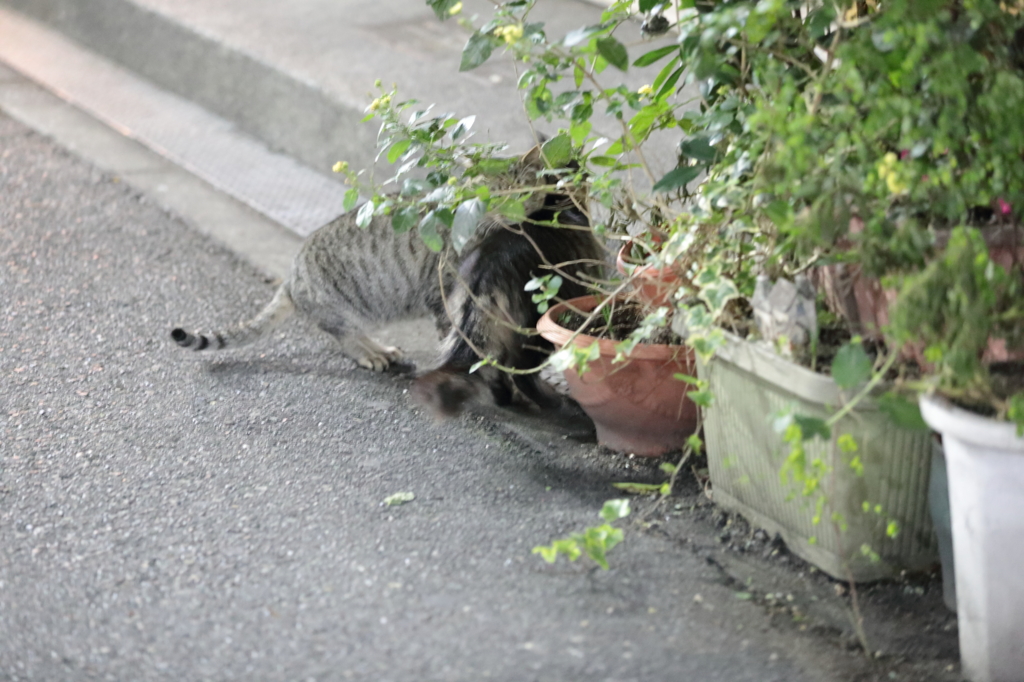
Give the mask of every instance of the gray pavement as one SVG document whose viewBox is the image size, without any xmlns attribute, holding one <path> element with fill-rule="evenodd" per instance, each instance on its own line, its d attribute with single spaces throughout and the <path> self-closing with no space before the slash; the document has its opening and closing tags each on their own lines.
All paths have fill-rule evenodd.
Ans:
<svg viewBox="0 0 1024 682">
<path fill-rule="evenodd" d="M 609 679 L 645 679 L 652 672 L 716 670 L 714 679 L 758 679 L 774 653 L 779 679 L 810 679 L 770 635 L 739 650 L 730 618 L 749 618 L 750 607 L 711 617 L 681 596 L 715 588 L 700 581 L 701 563 L 693 556 L 662 557 L 651 538 L 633 537 L 623 567 L 602 576 L 541 566 L 529 547 L 591 521 L 603 495 L 600 466 L 581 471 L 554 452 L 541 452 L 489 432 L 473 419 L 438 425 L 410 407 L 404 397 L 407 380 L 356 371 L 319 336 L 291 334 L 258 348 L 208 360 L 179 352 L 164 338 L 178 321 L 232 320 L 269 297 L 265 278 L 121 185 L 82 164 L 5 118 L 0 129 L 3 146 L 3 316 L 0 361 L 4 381 L 0 599 L 0 668 L 12 679 L 238 679 L 258 674 L 270 679 L 478 679 L 574 679 L 589 671 Z M 398 491 L 413 491 L 418 499 L 403 508 L 381 509 L 380 501 Z"/>
<path fill-rule="evenodd" d="M 180 352 L 164 336 L 177 323 L 233 320 L 256 309 L 273 291 L 266 276 L 127 187 L 4 116 L 0 120 L 0 680 L 336 680 L 795 680 L 942 679 L 943 661 L 887 659 L 882 667 L 847 649 L 833 630 L 801 632 L 751 593 L 758 585 L 740 577 L 696 515 L 640 502 L 607 573 L 579 564 L 547 566 L 529 548 L 594 523 L 600 502 L 612 496 L 610 480 L 656 480 L 652 467 L 596 448 L 589 426 L 570 409 L 556 416 L 481 406 L 462 419 L 437 424 L 407 402 L 405 376 L 378 376 L 357 369 L 312 331 L 294 325 L 260 346 L 207 359 Z M 416 500 L 402 507 L 381 507 L 383 498 L 401 491 L 415 492 Z M 684 504 L 703 508 L 695 482 Z"/>
<path fill-rule="evenodd" d="M 593 524 L 615 481 L 661 482 L 656 466 L 597 448 L 589 421 L 570 405 L 555 415 L 477 405 L 459 420 L 437 424 L 408 403 L 408 377 L 372 375 L 354 367 L 315 331 L 295 324 L 262 345 L 217 356 L 196 357 L 165 339 L 171 326 L 236 321 L 266 302 L 299 242 L 287 223 L 246 196 L 224 196 L 239 179 L 200 172 L 195 136 L 146 116 L 146 106 L 184 111 L 204 136 L 220 131 L 286 174 L 298 158 L 315 174 L 340 157 L 358 164 L 372 158 L 374 125 L 356 125 L 373 78 L 396 81 L 404 93 L 476 114 L 483 134 L 527 145 L 510 65 L 499 61 L 469 75 L 454 72 L 465 36 L 452 24 L 439 24 L 420 0 L 387 0 L 372 7 L 339 0 L 0 0 L 0 59 L 43 84 L 49 93 L 0 63 L 0 680 L 757 680 L 953 682 L 958 679 L 955 616 L 945 611 L 934 574 L 860 588 L 871 658 L 856 652 L 846 587 L 822 576 L 741 519 L 717 511 L 693 475 L 667 503 L 638 498 L 607 573 L 583 564 L 545 565 L 530 548 Z M 434 344 L 427 325 L 412 323 L 383 330 L 381 339 L 407 347 L 419 363 L 429 362 Z M 600 10 L 571 0 L 541 4 L 555 31 L 590 21 Z M 11 6 L 62 30 L 78 47 L 20 15 L 12 20 Z M 409 490 L 417 497 L 404 507 L 381 507 L 384 497 Z M 125 85 L 116 73 L 124 66 L 152 81 Z M 309 208 L 284 197 L 284 212 Z M 223 118 L 204 118 L 194 101 Z"/>
</svg>

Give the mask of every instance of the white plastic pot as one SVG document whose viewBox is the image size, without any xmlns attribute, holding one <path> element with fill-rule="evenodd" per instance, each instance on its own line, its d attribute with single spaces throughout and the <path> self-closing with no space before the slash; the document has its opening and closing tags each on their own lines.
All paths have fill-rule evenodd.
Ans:
<svg viewBox="0 0 1024 682">
<path fill-rule="evenodd" d="M 947 468 L 956 577 L 956 593 L 962 673 L 972 682 L 1024 682 L 1024 438 L 1017 437 L 1014 424 L 995 421 L 956 407 L 941 398 L 923 396 L 920 401 L 922 416 L 931 427 L 942 434 Z"/>
</svg>

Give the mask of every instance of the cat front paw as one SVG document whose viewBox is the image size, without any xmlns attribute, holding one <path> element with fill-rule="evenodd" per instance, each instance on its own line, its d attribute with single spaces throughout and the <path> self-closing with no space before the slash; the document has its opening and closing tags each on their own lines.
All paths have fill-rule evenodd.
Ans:
<svg viewBox="0 0 1024 682">
<path fill-rule="evenodd" d="M 403 364 L 404 358 L 404 354 L 399 348 L 391 346 L 386 347 L 382 346 L 364 354 L 356 361 L 359 366 L 376 372 L 382 372 L 386 371 L 396 364 Z"/>
</svg>

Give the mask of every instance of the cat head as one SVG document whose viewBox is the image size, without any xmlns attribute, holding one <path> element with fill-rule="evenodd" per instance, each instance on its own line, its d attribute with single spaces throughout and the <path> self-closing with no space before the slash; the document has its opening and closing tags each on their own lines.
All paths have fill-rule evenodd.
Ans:
<svg viewBox="0 0 1024 682">
<path fill-rule="evenodd" d="M 515 190 L 528 195 L 523 203 L 525 212 L 528 216 L 545 207 L 574 207 L 584 214 L 589 215 L 587 208 L 588 191 L 585 180 L 578 179 L 579 163 L 562 150 L 559 159 L 551 150 L 545 151 L 545 140 L 542 136 L 540 142 L 522 155 L 511 157 L 483 159 L 470 165 L 467 173 L 484 176 L 491 190 L 504 192 Z M 530 188 L 538 188 L 535 192 L 530 193 Z"/>
</svg>

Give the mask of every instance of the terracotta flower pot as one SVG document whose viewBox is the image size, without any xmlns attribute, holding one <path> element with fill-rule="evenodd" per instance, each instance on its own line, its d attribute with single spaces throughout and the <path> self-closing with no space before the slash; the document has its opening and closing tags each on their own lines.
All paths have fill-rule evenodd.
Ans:
<svg viewBox="0 0 1024 682">
<path fill-rule="evenodd" d="M 617 254 L 616 265 L 618 272 L 624 276 L 635 276 L 634 284 L 635 290 L 639 299 L 653 307 L 670 306 L 673 294 L 681 286 L 681 280 L 671 267 L 657 268 L 650 264 L 639 264 L 630 262 L 628 257 L 632 246 L 632 242 L 625 242 Z"/>
<path fill-rule="evenodd" d="M 656 457 L 683 446 L 687 438 L 695 432 L 698 422 L 698 408 L 686 395 L 692 386 L 673 377 L 678 373 L 695 376 L 696 366 L 693 351 L 685 346 L 646 344 L 638 345 L 625 362 L 613 363 L 616 342 L 579 333 L 570 343 L 581 348 L 588 348 L 595 343 L 599 344 L 601 356 L 589 364 L 589 370 L 582 375 L 570 370 L 564 372 L 571 396 L 579 403 L 595 423 L 599 443 L 615 450 L 643 456 Z M 553 306 L 539 321 L 537 328 L 541 335 L 560 349 L 570 340 L 574 331 L 561 326 L 556 320 L 571 307 L 582 312 L 592 311 L 599 302 L 595 296 L 586 296 Z"/>
</svg>

